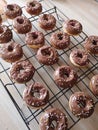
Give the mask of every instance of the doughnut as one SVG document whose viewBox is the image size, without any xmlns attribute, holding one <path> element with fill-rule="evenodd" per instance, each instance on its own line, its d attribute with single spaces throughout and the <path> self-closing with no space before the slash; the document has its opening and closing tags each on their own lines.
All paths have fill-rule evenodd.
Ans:
<svg viewBox="0 0 98 130">
<path fill-rule="evenodd" d="M 50 42 L 56 49 L 63 49 L 67 48 L 70 44 L 70 36 L 66 33 L 64 33 L 60 31 L 61 32 L 56 32 L 51 35 Z"/>
<path fill-rule="evenodd" d="M 33 76 L 35 72 L 35 68 L 34 67 L 29 61 L 25 60 L 23 61 L 18 61 L 13 64 L 10 70 L 10 76 L 12 80 L 18 83 L 25 83 L 32 79 Z"/>
<path fill-rule="evenodd" d="M 26 11 L 31 15 L 39 15 L 42 11 L 42 7 L 41 3 L 35 0 L 34 0 L 27 2 L 26 7 Z"/>
<path fill-rule="evenodd" d="M 12 37 L 12 35 L 13 35 L 11 30 L 5 25 L 0 25 L 0 44 L 6 43 L 10 41 L 11 41 Z"/>
<path fill-rule="evenodd" d="M 57 50 L 56 52 L 55 48 L 54 48 L 46 45 L 38 49 L 37 54 L 37 56 L 36 56 L 39 62 L 45 65 L 52 65 L 58 62 L 58 59 L 59 61 Z"/>
<path fill-rule="evenodd" d="M 34 83 L 24 89 L 23 96 L 23 100 L 26 102 L 27 106 L 31 107 L 32 108 L 38 108 L 38 109 L 44 106 L 48 103 L 49 99 L 49 91 L 41 84 L 37 82 Z"/>
<path fill-rule="evenodd" d="M 85 49 L 90 53 L 94 54 L 98 54 L 98 36 L 89 36 L 86 40 L 86 42 L 84 44 Z"/>
<path fill-rule="evenodd" d="M 74 92 L 76 93 L 72 94 L 69 100 L 69 107 L 72 113 L 76 116 L 80 118 L 87 118 L 91 116 L 93 114 L 95 105 L 94 106 L 94 102 L 91 96 L 83 92 Z"/>
<path fill-rule="evenodd" d="M 70 20 L 68 20 L 63 23 L 63 31 L 70 35 L 79 35 L 82 31 L 82 26 L 80 22 L 76 20 L 72 19 Z"/>
<path fill-rule="evenodd" d="M 56 25 L 56 20 L 54 16 L 50 14 L 44 14 L 40 16 L 39 19 L 39 25 L 42 29 L 47 30 L 52 30 Z"/>
<path fill-rule="evenodd" d="M 16 17 L 13 21 L 13 26 L 16 32 L 20 34 L 25 34 L 29 32 L 30 30 L 31 32 L 32 26 L 32 25 L 29 19 L 23 16 L 20 16 Z"/>
<path fill-rule="evenodd" d="M 30 32 L 26 34 L 26 36 L 25 41 L 28 46 L 33 49 L 37 49 L 43 46 L 45 42 L 44 34 L 42 32 L 38 31 L 33 31 L 35 32 Z"/>
<path fill-rule="evenodd" d="M 18 44 L 14 42 L 10 42 L 12 43 L 7 43 L 1 46 L 0 51 L 0 57 L 4 60 L 11 63 L 16 61 L 22 58 L 23 54 L 23 52 L 22 47 Z"/>
<path fill-rule="evenodd" d="M 89 56 L 87 52 L 85 50 L 81 49 L 74 49 L 76 50 L 72 50 L 72 52 L 70 54 L 70 60 L 72 64 L 78 67 L 84 67 L 88 66 L 89 62 Z"/>
<path fill-rule="evenodd" d="M 18 16 L 22 15 L 22 10 L 19 5 L 15 4 L 7 4 L 4 8 L 4 12 L 7 18 L 12 19 L 16 18 Z"/>
<path fill-rule="evenodd" d="M 64 88 L 65 88 L 65 89 L 69 87 L 73 87 L 73 86 L 77 81 L 78 77 L 77 73 L 73 70 L 74 69 L 69 66 L 66 66 L 64 65 L 59 67 L 55 70 L 54 75 L 54 80 L 59 87 Z"/>
<path fill-rule="evenodd" d="M 68 123 L 66 115 L 59 109 L 57 108 L 49 108 L 49 109 L 45 111 L 41 117 L 40 122 L 40 129 L 43 130 L 67 130 L 68 126 Z"/>
<path fill-rule="evenodd" d="M 97 95 L 98 97 L 98 74 L 96 75 L 94 75 L 91 79 L 90 84 L 90 88 L 96 97 Z"/>
</svg>

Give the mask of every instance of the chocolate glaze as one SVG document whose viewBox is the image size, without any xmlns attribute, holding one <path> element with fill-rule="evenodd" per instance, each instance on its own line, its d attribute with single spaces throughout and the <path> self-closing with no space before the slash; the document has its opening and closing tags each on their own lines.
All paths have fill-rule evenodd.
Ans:
<svg viewBox="0 0 98 130">
<path fill-rule="evenodd" d="M 56 23 L 56 20 L 54 16 L 50 14 L 44 14 L 40 16 L 39 20 L 39 24 L 42 29 L 47 30 L 51 30 L 55 27 Z"/>
<path fill-rule="evenodd" d="M 22 10 L 19 5 L 15 4 L 9 4 L 5 6 L 4 11 L 4 12 L 7 17 L 7 18 L 12 19 L 16 18 L 16 17 L 21 15 L 22 14 Z"/>
<path fill-rule="evenodd" d="M 54 73 L 54 79 L 57 85 L 60 87 L 64 88 L 73 87 L 73 86 L 77 81 L 78 77 L 76 72 L 69 66 L 61 66 L 57 68 Z"/>
<path fill-rule="evenodd" d="M 85 49 L 89 52 L 93 54 L 98 54 L 98 36 L 89 36 L 86 40 L 86 42 L 84 44 Z"/>
<path fill-rule="evenodd" d="M 43 130 L 67 130 L 68 125 L 67 121 L 67 117 L 66 116 L 62 111 L 57 108 L 51 108 L 47 110 L 46 110 L 43 114 L 40 121 L 40 129 Z M 55 127 L 52 126 L 52 122 L 55 121 L 57 123 Z"/>
<path fill-rule="evenodd" d="M 25 41 L 27 45 L 31 45 L 32 46 L 33 45 L 40 46 L 40 47 L 44 45 L 45 42 L 44 35 L 42 32 L 38 31 L 33 31 L 35 32 L 30 32 L 26 34 L 26 36 Z"/>
<path fill-rule="evenodd" d="M 41 3 L 35 0 L 31 0 L 33 1 L 27 2 L 26 6 L 26 10 L 29 14 L 34 15 L 39 15 L 42 11 L 42 7 Z"/>
<path fill-rule="evenodd" d="M 84 50 L 80 49 L 75 49 L 74 51 L 73 49 L 70 55 L 70 56 L 73 60 L 74 62 L 80 66 L 85 66 L 89 64 L 89 57 L 88 53 Z"/>
<path fill-rule="evenodd" d="M 82 29 L 82 26 L 80 22 L 76 20 L 72 19 L 70 20 L 68 20 L 64 22 L 63 27 L 64 25 L 64 31 L 65 29 L 67 33 L 68 31 L 68 34 L 73 35 L 79 35 L 77 34 L 81 33 Z"/>
<path fill-rule="evenodd" d="M 20 59 L 20 57 L 21 59 L 23 55 L 23 51 L 20 45 L 14 42 L 10 42 L 12 43 L 7 43 L 3 45 L 0 49 L 0 54 L 1 58 L 7 61 L 8 62 L 14 62 Z"/>
<path fill-rule="evenodd" d="M 70 109 L 75 116 L 82 118 L 86 118 L 90 117 L 93 113 L 94 111 L 94 107 L 95 107 L 93 99 L 90 97 L 91 96 L 83 92 L 74 92 L 76 93 L 72 94 L 69 100 L 69 105 Z"/>
<path fill-rule="evenodd" d="M 10 41 L 11 41 L 12 37 L 12 31 L 5 25 L 0 25 L 0 44 L 6 43 Z"/>
<path fill-rule="evenodd" d="M 19 83 L 25 83 L 29 81 L 29 79 L 30 81 L 33 76 L 35 71 L 35 70 L 34 66 L 28 61 L 17 61 L 19 62 L 15 62 L 12 66 L 10 70 L 10 76 L 12 79 L 13 80 Z"/>
<path fill-rule="evenodd" d="M 67 48 L 70 44 L 70 36 L 66 33 L 64 33 L 60 31 L 60 32 L 53 33 L 51 36 L 50 41 L 53 46 L 58 49 L 63 49 Z"/>
<path fill-rule="evenodd" d="M 91 79 L 90 83 L 90 87 L 93 92 L 97 97 L 98 95 L 98 74 L 96 75 L 94 75 Z"/>
<path fill-rule="evenodd" d="M 32 25 L 29 19 L 23 16 L 20 16 L 16 17 L 13 21 L 13 26 L 15 30 L 16 31 L 18 32 L 16 33 L 24 34 L 29 33 L 27 32 L 31 31 L 32 27 Z"/>
<path fill-rule="evenodd" d="M 58 60 L 59 60 L 57 51 L 52 47 L 48 46 L 44 45 L 46 46 L 44 46 L 40 48 L 39 49 L 37 53 L 37 58 L 39 62 L 45 65 L 52 65 L 58 62 Z"/>
<path fill-rule="evenodd" d="M 43 106 L 46 105 L 49 99 L 49 91 L 41 84 L 37 82 L 30 85 L 31 86 L 26 87 L 23 94 L 23 98 L 27 105 L 29 106 L 38 108 Z M 34 93 L 38 93 L 39 95 L 39 97 L 35 96 Z"/>
</svg>

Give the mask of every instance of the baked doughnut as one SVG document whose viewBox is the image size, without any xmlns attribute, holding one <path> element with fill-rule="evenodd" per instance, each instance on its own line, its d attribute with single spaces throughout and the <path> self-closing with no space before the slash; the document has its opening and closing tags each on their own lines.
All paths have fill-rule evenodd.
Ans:
<svg viewBox="0 0 98 130">
<path fill-rule="evenodd" d="M 1 46 L 0 51 L 0 57 L 6 61 L 11 63 L 16 61 L 22 58 L 23 54 L 23 52 L 22 47 L 18 44 L 14 42 L 10 42 L 12 43 L 7 43 Z"/>
<path fill-rule="evenodd" d="M 56 32 L 51 35 L 50 42 L 56 49 L 63 49 L 67 48 L 70 44 L 70 36 L 66 33 L 64 33 L 60 31 L 61 32 Z"/>
<path fill-rule="evenodd" d="M 85 49 L 89 52 L 93 54 L 98 54 L 98 36 L 89 36 L 86 40 L 86 42 L 84 44 Z"/>
<path fill-rule="evenodd" d="M 0 44 L 6 43 L 10 41 L 11 41 L 12 37 L 12 31 L 5 25 L 0 25 Z"/>
<path fill-rule="evenodd" d="M 10 75 L 11 79 L 18 83 L 25 83 L 32 79 L 33 76 L 35 72 L 35 69 L 33 65 L 28 61 L 24 60 L 25 61 L 18 61 L 13 64 L 10 70 Z"/>
<path fill-rule="evenodd" d="M 42 7 L 41 3 L 35 0 L 34 0 L 27 2 L 26 7 L 26 11 L 31 15 L 39 15 L 42 11 Z"/>
<path fill-rule="evenodd" d="M 37 54 L 37 58 L 39 62 L 45 65 L 52 65 L 58 62 L 58 59 L 59 61 L 57 50 L 56 52 L 55 48 L 48 46 L 47 47 L 46 45 L 38 49 Z"/>
<path fill-rule="evenodd" d="M 72 19 L 70 20 L 68 20 L 63 23 L 63 31 L 70 35 L 79 35 L 82 31 L 82 26 L 80 22 L 76 20 Z"/>
<path fill-rule="evenodd" d="M 13 21 L 13 26 L 16 32 L 20 34 L 25 34 L 29 32 L 30 30 L 31 32 L 32 26 L 32 25 L 29 19 L 23 16 L 20 16 L 16 17 Z"/>
<path fill-rule="evenodd" d="M 48 103 L 49 99 L 49 91 L 41 84 L 37 82 L 34 83 L 30 85 L 31 86 L 26 87 L 23 93 L 23 98 L 27 105 L 28 106 L 32 108 L 40 108 L 44 106 Z"/>
<path fill-rule="evenodd" d="M 61 66 L 57 68 L 54 73 L 54 80 L 59 87 L 65 88 L 65 89 L 69 87 L 73 87 L 73 86 L 77 81 L 78 77 L 76 72 L 69 66 Z"/>
<path fill-rule="evenodd" d="M 96 75 L 94 75 L 91 79 L 90 84 L 90 88 L 94 94 L 94 95 L 98 96 L 98 74 Z"/>
<path fill-rule="evenodd" d="M 16 18 L 18 16 L 22 15 L 22 10 L 19 5 L 15 4 L 7 4 L 4 9 L 4 12 L 7 18 L 12 19 Z"/>
<path fill-rule="evenodd" d="M 50 14 L 44 14 L 40 16 L 39 19 L 39 25 L 42 29 L 47 30 L 52 30 L 56 25 L 56 20 L 54 16 Z"/>
<path fill-rule="evenodd" d="M 76 50 L 72 50 L 72 52 L 70 54 L 70 60 L 72 64 L 78 67 L 84 67 L 88 66 L 89 62 L 89 56 L 87 52 L 85 50 L 81 49 L 74 49 Z"/>
<path fill-rule="evenodd" d="M 40 120 L 40 129 L 43 130 L 67 130 L 68 126 L 68 123 L 66 115 L 59 109 L 57 108 L 51 108 L 47 110 L 46 110 L 43 114 Z M 54 125 L 52 124 L 55 120 L 56 123 Z"/>
<path fill-rule="evenodd" d="M 25 43 L 26 41 L 26 43 L 30 48 L 35 49 L 39 48 L 43 46 L 45 42 L 44 34 L 42 32 L 38 31 L 33 31 L 35 32 L 30 32 L 26 34 Z"/>
<path fill-rule="evenodd" d="M 93 114 L 95 105 L 94 106 L 94 102 L 92 98 L 93 97 L 89 97 L 91 96 L 83 92 L 74 92 L 76 93 L 72 94 L 69 100 L 69 106 L 72 113 L 76 116 L 82 118 L 87 118 L 91 116 Z"/>
</svg>

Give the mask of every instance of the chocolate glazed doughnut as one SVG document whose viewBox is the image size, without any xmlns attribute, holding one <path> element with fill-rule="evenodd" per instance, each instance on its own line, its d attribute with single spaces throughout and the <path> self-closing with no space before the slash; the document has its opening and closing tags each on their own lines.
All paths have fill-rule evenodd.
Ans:
<svg viewBox="0 0 98 130">
<path fill-rule="evenodd" d="M 28 46 L 34 49 L 35 49 L 39 48 L 43 46 L 45 42 L 44 34 L 42 32 L 38 31 L 33 31 L 35 32 L 30 32 L 26 34 L 26 36 L 25 41 Z"/>
<path fill-rule="evenodd" d="M 41 84 L 37 82 L 30 85 L 31 86 L 26 87 L 23 93 L 23 98 L 27 105 L 32 108 L 40 108 L 47 104 L 47 103 L 49 99 L 49 91 Z"/>
<path fill-rule="evenodd" d="M 94 94 L 94 95 L 98 96 L 98 74 L 96 75 L 94 75 L 91 79 L 90 84 L 90 88 Z"/>
<path fill-rule="evenodd" d="M 54 80 L 58 86 L 64 88 L 73 87 L 73 86 L 77 81 L 78 77 L 76 72 L 69 66 L 62 66 L 60 67 L 59 67 L 55 70 L 54 75 Z"/>
<path fill-rule="evenodd" d="M 11 30 L 5 25 L 0 25 L 0 44 L 6 43 L 10 41 L 11 41 L 13 35 Z"/>
<path fill-rule="evenodd" d="M 67 48 L 70 44 L 70 37 L 67 33 L 59 32 L 55 32 L 57 33 L 53 33 L 51 36 L 50 41 L 53 46 L 57 49 L 63 49 Z"/>
<path fill-rule="evenodd" d="M 0 49 L 0 57 L 6 61 L 9 62 L 14 62 L 22 58 L 23 54 L 23 52 L 22 47 L 18 44 L 14 42 L 10 42 L 12 43 L 7 43 L 3 45 Z"/>
<path fill-rule="evenodd" d="M 63 31 L 69 34 L 70 35 L 79 35 L 82 31 L 82 26 L 80 22 L 76 20 L 72 19 L 70 20 L 68 20 L 64 22 L 63 27 Z"/>
<path fill-rule="evenodd" d="M 89 62 L 89 55 L 85 50 L 81 49 L 77 49 L 73 50 L 70 54 L 70 60 L 72 64 L 78 67 L 84 67 L 88 66 Z"/>
<path fill-rule="evenodd" d="M 93 114 L 95 105 L 94 106 L 94 102 L 93 99 L 90 97 L 91 96 L 83 92 L 74 92 L 76 93 L 72 94 L 69 100 L 69 106 L 72 113 L 76 116 L 82 118 L 87 118 L 91 116 Z"/>
<path fill-rule="evenodd" d="M 30 81 L 33 76 L 35 72 L 35 69 L 33 65 L 28 61 L 17 61 L 19 62 L 15 62 L 12 66 L 10 70 L 10 75 L 11 79 L 18 83 L 25 83 L 29 81 L 29 79 Z"/>
<path fill-rule="evenodd" d="M 93 54 L 98 54 L 98 36 L 89 36 L 86 40 L 84 44 L 85 49 L 89 52 Z"/>
<path fill-rule="evenodd" d="M 48 46 L 44 45 L 46 46 L 44 46 L 40 48 L 39 49 L 37 52 L 37 58 L 39 62 L 45 65 L 52 65 L 58 62 L 58 60 L 59 60 L 57 51 L 52 47 Z"/>
<path fill-rule="evenodd" d="M 33 1 L 27 2 L 26 6 L 26 10 L 29 14 L 34 15 L 39 15 L 42 11 L 42 7 L 41 3 L 35 0 L 31 0 Z"/>
<path fill-rule="evenodd" d="M 43 114 L 40 120 L 40 129 L 43 130 L 67 130 L 68 126 L 68 123 L 66 115 L 60 110 L 57 108 L 51 108 L 47 110 L 43 113 Z M 57 123 L 55 125 L 57 126 L 53 126 L 52 123 L 54 121 Z"/>
<path fill-rule="evenodd" d="M 4 11 L 5 14 L 7 18 L 12 19 L 16 18 L 16 17 L 21 15 L 22 14 L 22 10 L 19 5 L 15 4 L 9 4 L 5 6 Z"/>
<path fill-rule="evenodd" d="M 54 16 L 50 14 L 44 14 L 40 16 L 39 20 L 39 24 L 42 29 L 47 30 L 51 30 L 55 27 L 56 23 L 56 20 Z"/>
<path fill-rule="evenodd" d="M 23 16 L 20 16 L 16 17 L 13 21 L 13 26 L 16 32 L 20 34 L 25 34 L 29 32 L 30 30 L 31 32 L 32 26 L 32 25 L 30 21 L 30 20 Z"/>
</svg>

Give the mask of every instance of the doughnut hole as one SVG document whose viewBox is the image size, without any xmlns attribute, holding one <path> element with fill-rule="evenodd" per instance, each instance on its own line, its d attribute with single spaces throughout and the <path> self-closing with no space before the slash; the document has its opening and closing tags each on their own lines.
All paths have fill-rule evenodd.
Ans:
<svg viewBox="0 0 98 130">
<path fill-rule="evenodd" d="M 60 73 L 61 77 L 65 78 L 65 79 L 69 77 L 69 73 L 65 70 L 63 69 L 59 71 L 61 72 Z"/>
<path fill-rule="evenodd" d="M 39 91 L 34 91 L 33 94 L 34 92 L 33 96 L 36 98 L 40 98 L 40 94 Z"/>
<path fill-rule="evenodd" d="M 0 27 L 0 33 L 1 35 L 4 31 L 2 27 Z"/>
<path fill-rule="evenodd" d="M 13 47 L 9 45 L 8 47 L 8 51 L 11 52 L 13 51 Z"/>
<path fill-rule="evenodd" d="M 60 33 L 57 35 L 59 40 L 62 40 L 63 38 L 63 34 Z"/>
<path fill-rule="evenodd" d="M 57 120 L 55 119 L 52 120 L 51 118 L 51 121 L 48 123 L 50 123 L 50 127 L 54 129 L 57 127 Z"/>
<path fill-rule="evenodd" d="M 93 45 L 97 45 L 97 41 L 93 40 L 92 43 Z"/>
<path fill-rule="evenodd" d="M 33 7 L 35 7 L 35 6 L 34 2 L 30 2 L 29 5 Z"/>
<path fill-rule="evenodd" d="M 49 20 L 47 15 L 45 14 L 44 13 L 44 17 L 43 17 L 45 21 L 48 21 Z"/>
<path fill-rule="evenodd" d="M 80 52 L 79 54 L 78 52 L 77 57 L 82 58 L 83 58 L 83 56 Z"/>
<path fill-rule="evenodd" d="M 77 100 L 77 104 L 81 107 L 79 108 L 85 108 L 86 104 L 86 100 L 82 97 L 84 96 L 79 96 Z"/>
<path fill-rule="evenodd" d="M 18 17 L 17 21 L 19 24 L 23 24 L 24 22 L 24 20 L 19 18 Z"/>
<path fill-rule="evenodd" d="M 43 56 L 47 56 L 47 57 L 51 55 L 51 53 L 48 49 L 44 49 L 42 50 L 41 51 L 41 52 Z"/>
<path fill-rule="evenodd" d="M 7 5 L 7 9 L 11 10 L 9 11 L 14 11 L 14 6 L 12 5 Z"/>
<path fill-rule="evenodd" d="M 32 35 L 33 39 L 37 39 L 38 38 L 38 34 L 34 33 L 32 33 Z"/>
</svg>

